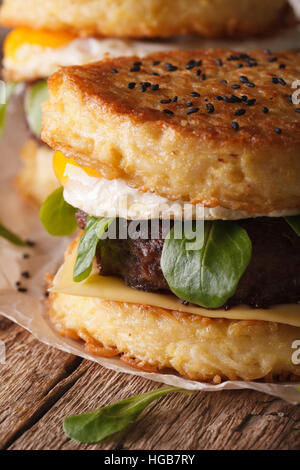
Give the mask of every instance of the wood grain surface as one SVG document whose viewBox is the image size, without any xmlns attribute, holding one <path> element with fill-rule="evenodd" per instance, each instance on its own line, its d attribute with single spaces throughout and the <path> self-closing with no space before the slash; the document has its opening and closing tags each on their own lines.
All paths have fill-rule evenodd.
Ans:
<svg viewBox="0 0 300 470">
<path fill-rule="evenodd" d="M 138 377 L 120 374 L 105 369 L 99 365 L 67 354 L 46 346 L 36 340 L 26 331 L 0 316 L 0 340 L 4 341 L 6 346 L 6 363 L 0 366 L 0 449 L 112 449 L 183 450 L 208 449 L 300 449 L 300 406 L 290 405 L 279 399 L 252 391 L 224 391 L 216 393 L 199 393 L 189 396 L 182 394 L 171 395 L 163 398 L 151 405 L 143 414 L 138 422 L 125 432 L 96 445 L 83 445 L 69 439 L 63 432 L 62 423 L 64 417 L 94 409 L 133 395 L 157 388 L 158 384 Z"/>
</svg>

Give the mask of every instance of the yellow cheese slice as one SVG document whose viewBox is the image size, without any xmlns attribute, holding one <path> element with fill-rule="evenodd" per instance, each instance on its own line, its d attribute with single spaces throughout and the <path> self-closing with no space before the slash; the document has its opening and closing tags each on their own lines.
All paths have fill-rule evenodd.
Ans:
<svg viewBox="0 0 300 470">
<path fill-rule="evenodd" d="M 253 309 L 247 306 L 237 306 L 227 310 L 222 309 L 212 310 L 190 305 L 183 305 L 176 297 L 171 294 L 150 293 L 133 289 L 127 286 L 121 279 L 114 277 L 106 277 L 98 275 L 95 269 L 89 278 L 81 283 L 77 283 L 73 281 L 73 270 L 78 245 L 76 244 L 72 253 L 68 254 L 63 265 L 58 272 L 54 280 L 53 287 L 49 290 L 52 292 L 87 297 L 97 297 L 108 300 L 154 306 L 166 309 L 189 313 L 212 318 L 222 318 L 240 320 L 256 320 L 276 322 L 290 325 L 300 327 L 300 304 L 283 305 L 275 306 L 269 309 Z"/>
</svg>

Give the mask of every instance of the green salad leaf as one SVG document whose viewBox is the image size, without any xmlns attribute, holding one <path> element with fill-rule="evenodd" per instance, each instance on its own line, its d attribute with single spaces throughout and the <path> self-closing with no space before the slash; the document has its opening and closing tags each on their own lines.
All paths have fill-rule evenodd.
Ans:
<svg viewBox="0 0 300 470">
<path fill-rule="evenodd" d="M 193 250 L 186 249 L 187 240 L 185 236 L 180 239 L 175 239 L 174 235 L 175 225 L 164 243 L 161 260 L 161 268 L 171 290 L 178 297 L 194 304 L 209 308 L 219 308 L 233 295 L 236 290 L 239 281 L 251 260 L 252 244 L 247 232 L 237 222 L 225 221 L 218 221 L 210 222 L 206 221 L 204 225 L 204 242 L 201 249 Z"/>
<path fill-rule="evenodd" d="M 5 123 L 7 105 L 11 96 L 12 96 L 14 91 L 17 84 L 18 83 L 12 82 L 8 82 L 5 84 L 6 88 L 6 100 L 4 104 L 0 104 L 0 137 L 4 136 L 3 135 Z"/>
<path fill-rule="evenodd" d="M 76 209 L 65 201 L 63 195 L 63 186 L 54 191 L 47 197 L 42 206 L 40 210 L 40 218 L 44 226 L 48 233 L 54 236 L 65 236 L 69 235 L 75 231 L 77 227 L 77 223 L 75 217 Z"/>
<path fill-rule="evenodd" d="M 285 217 L 285 220 L 295 232 L 299 237 L 300 235 L 300 216 L 288 216 L 290 217 Z"/>
<path fill-rule="evenodd" d="M 4 238 L 10 242 L 18 246 L 27 246 L 28 244 L 27 242 L 23 240 L 17 235 L 11 231 L 7 228 L 0 222 L 0 237 Z"/>
<path fill-rule="evenodd" d="M 45 80 L 39 80 L 34 84 L 27 89 L 25 97 L 25 111 L 28 123 L 31 130 L 36 136 L 40 137 L 41 133 L 42 115 L 42 104 L 47 100 L 49 95 L 47 83 Z"/>
<path fill-rule="evenodd" d="M 69 417 L 64 420 L 63 427 L 66 434 L 71 438 L 82 443 L 96 443 L 124 429 L 129 425 L 135 422 L 144 409 L 152 402 L 167 394 L 178 392 L 184 392 L 189 394 L 194 393 L 187 390 L 175 387 L 163 387 L 149 392 L 128 398 L 111 405 L 106 406 L 92 412 L 82 414 Z"/>
<path fill-rule="evenodd" d="M 80 282 L 86 279 L 89 275 L 91 273 L 93 260 L 95 256 L 98 242 L 109 227 L 113 220 L 116 220 L 113 218 L 104 218 L 88 217 L 85 229 L 79 243 L 76 262 L 74 267 L 73 278 L 75 282 Z"/>
</svg>

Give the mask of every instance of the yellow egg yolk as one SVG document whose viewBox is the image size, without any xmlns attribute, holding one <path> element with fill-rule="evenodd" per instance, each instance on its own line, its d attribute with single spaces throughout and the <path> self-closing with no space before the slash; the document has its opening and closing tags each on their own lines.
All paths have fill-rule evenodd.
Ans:
<svg viewBox="0 0 300 470">
<path fill-rule="evenodd" d="M 64 175 L 67 163 L 68 164 L 70 164 L 80 168 L 81 169 L 88 175 L 94 177 L 101 178 L 102 176 L 98 171 L 91 168 L 83 167 L 74 161 L 74 159 L 69 158 L 65 157 L 63 153 L 58 151 L 57 150 L 54 154 L 53 159 L 53 166 L 54 172 L 56 176 L 63 186 L 65 184 L 68 178 L 68 177 Z"/>
<path fill-rule="evenodd" d="M 54 32 L 43 30 L 35 30 L 25 27 L 21 27 L 14 30 L 8 34 L 5 40 L 3 48 L 4 52 L 4 56 L 13 60 L 16 59 L 16 54 L 18 49 L 25 44 L 33 45 L 37 45 L 41 47 L 48 48 L 57 48 L 66 45 L 72 41 L 77 37 L 74 35 L 69 33 L 59 32 Z"/>
</svg>

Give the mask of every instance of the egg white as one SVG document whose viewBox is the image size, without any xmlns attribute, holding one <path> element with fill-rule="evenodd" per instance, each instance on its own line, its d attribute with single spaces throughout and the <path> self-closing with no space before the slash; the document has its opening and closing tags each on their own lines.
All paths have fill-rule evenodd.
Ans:
<svg viewBox="0 0 300 470">
<path fill-rule="evenodd" d="M 142 41 L 115 39 L 79 38 L 62 47 L 54 48 L 24 43 L 16 50 L 14 59 L 6 56 L 3 61 L 4 68 L 13 79 L 26 81 L 49 77 L 61 66 L 82 65 L 101 60 L 107 57 L 116 58 L 114 57 L 135 55 L 142 57 L 150 53 L 175 49 L 189 50 L 194 49 L 219 48 L 248 51 L 261 48 L 270 48 L 276 50 L 283 50 L 295 48 L 299 44 L 300 38 L 300 27 L 283 30 L 281 35 L 267 38 L 251 38 L 242 42 L 230 39 L 215 40 L 198 37 L 186 37 L 165 41 L 146 40 Z"/>
<path fill-rule="evenodd" d="M 68 203 L 92 216 L 99 217 L 120 217 L 131 220 L 139 220 L 153 219 L 158 217 L 166 219 L 183 220 L 203 219 L 208 220 L 235 220 L 265 216 L 272 217 L 278 217 L 297 214 L 300 210 L 288 210 L 276 211 L 266 214 L 255 214 L 244 211 L 235 211 L 224 208 L 220 206 L 212 208 L 189 204 L 183 201 L 171 201 L 166 198 L 162 197 L 150 192 L 141 192 L 137 189 L 132 188 L 127 185 L 125 181 L 118 179 L 109 180 L 90 176 L 82 169 L 71 164 L 67 164 L 64 173 L 66 180 L 64 184 L 64 198 Z"/>
</svg>

